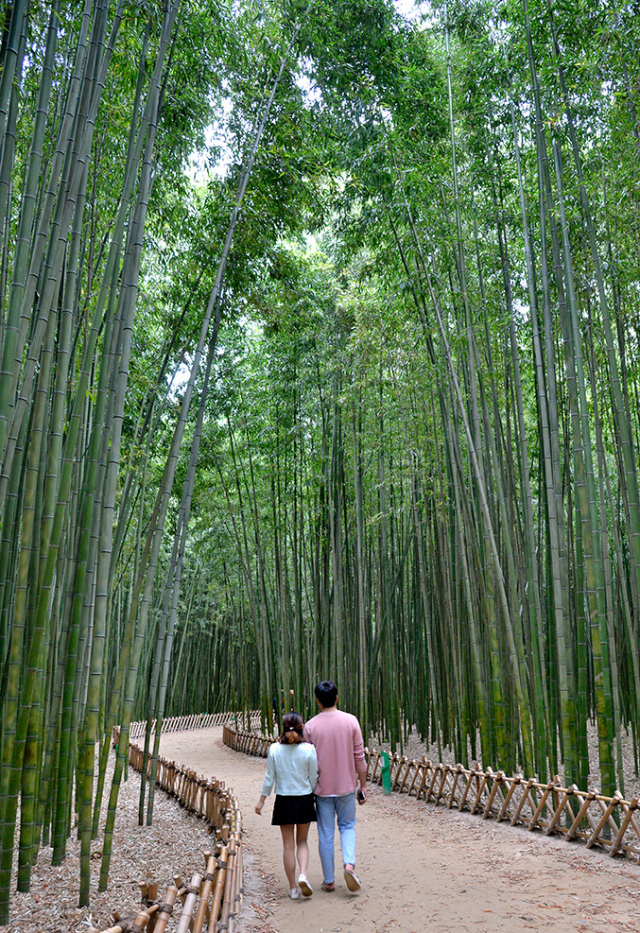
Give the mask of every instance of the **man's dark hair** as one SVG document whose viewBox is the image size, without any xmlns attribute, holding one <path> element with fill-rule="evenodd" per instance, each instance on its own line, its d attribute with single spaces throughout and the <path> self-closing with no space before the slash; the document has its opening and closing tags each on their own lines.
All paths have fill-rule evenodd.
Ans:
<svg viewBox="0 0 640 933">
<path fill-rule="evenodd" d="M 338 694 L 338 690 L 335 684 L 329 681 L 322 681 L 315 686 L 315 696 L 322 706 L 324 708 L 329 708 L 335 705 Z"/>
</svg>

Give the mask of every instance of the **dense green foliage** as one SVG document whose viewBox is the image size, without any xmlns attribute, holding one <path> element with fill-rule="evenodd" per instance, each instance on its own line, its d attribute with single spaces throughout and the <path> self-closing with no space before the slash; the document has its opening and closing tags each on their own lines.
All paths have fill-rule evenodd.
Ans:
<svg viewBox="0 0 640 933">
<path fill-rule="evenodd" d="M 403 20 L 391 0 L 247 2 L 53 2 L 4 4 L 0 83 L 0 341 L 0 684 L 2 755 L 0 798 L 0 923 L 6 922 L 16 816 L 20 802 L 19 887 L 25 889 L 41 842 L 60 860 L 76 817 L 82 842 L 81 903 L 88 900 L 90 840 L 96 834 L 111 728 L 124 729 L 109 804 L 101 884 L 105 886 L 127 731 L 132 717 L 260 707 L 269 722 L 273 697 L 293 688 L 301 712 L 310 714 L 314 681 L 328 676 L 338 682 L 342 702 L 381 735 L 401 743 L 407 728 L 492 766 L 585 784 L 599 763 L 603 792 L 623 787 L 620 744 L 626 730 L 637 748 L 640 719 L 639 249 L 640 163 L 638 23 L 631 4 L 467 1 L 423 3 L 415 20 Z M 600 762 L 588 761 L 588 721 L 597 723 Z"/>
</svg>

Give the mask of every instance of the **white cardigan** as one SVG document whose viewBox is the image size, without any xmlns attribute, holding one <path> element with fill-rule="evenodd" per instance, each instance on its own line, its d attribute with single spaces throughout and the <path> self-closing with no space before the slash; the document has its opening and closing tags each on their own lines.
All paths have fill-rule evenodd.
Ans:
<svg viewBox="0 0 640 933">
<path fill-rule="evenodd" d="M 266 773 L 262 790 L 262 796 L 268 796 L 275 785 L 276 794 L 286 796 L 300 796 L 312 793 L 315 789 L 318 774 L 316 750 L 314 746 L 306 742 L 290 745 L 281 744 L 277 742 L 271 745 L 269 749 Z"/>
</svg>

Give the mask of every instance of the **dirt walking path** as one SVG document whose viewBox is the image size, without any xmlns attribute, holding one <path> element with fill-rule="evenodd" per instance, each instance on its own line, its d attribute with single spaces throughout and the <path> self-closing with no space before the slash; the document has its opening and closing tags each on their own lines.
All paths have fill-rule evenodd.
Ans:
<svg viewBox="0 0 640 933">
<path fill-rule="evenodd" d="M 423 803 L 397 794 L 385 798 L 378 787 L 372 787 L 366 805 L 357 811 L 357 870 L 363 885 L 360 895 L 350 895 L 338 871 L 336 892 L 329 894 L 320 890 L 321 874 L 315 828 L 311 828 L 309 877 L 315 895 L 293 902 L 288 898 L 278 828 L 270 826 L 271 797 L 261 818 L 252 810 L 261 790 L 266 761 L 233 752 L 222 744 L 222 729 L 214 729 L 162 735 L 161 754 L 197 770 L 201 774 L 224 780 L 234 791 L 242 807 L 245 836 L 245 873 L 244 928 L 255 933 L 384 933 L 395 930 L 404 933 L 447 933 L 542 930 L 566 933 L 640 933 L 640 866 L 608 857 L 576 845 Z M 341 865 L 339 848 L 336 844 L 336 869 Z"/>
</svg>

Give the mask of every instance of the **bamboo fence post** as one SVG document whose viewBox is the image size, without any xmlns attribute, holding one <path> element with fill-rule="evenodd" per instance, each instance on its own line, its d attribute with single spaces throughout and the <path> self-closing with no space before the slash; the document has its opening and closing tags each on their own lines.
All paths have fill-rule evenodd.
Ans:
<svg viewBox="0 0 640 933">
<path fill-rule="evenodd" d="M 463 771 L 462 765 L 457 763 L 455 770 L 449 798 L 448 809 L 452 809 L 453 805 L 455 801 L 455 794 L 460 776 Z M 411 790 L 410 788 L 409 793 L 410 795 Z"/>
<path fill-rule="evenodd" d="M 517 823 L 520 818 L 520 814 L 526 802 L 529 801 L 531 807 L 532 813 L 535 811 L 535 807 L 534 807 L 530 797 L 530 791 L 535 783 L 534 779 L 530 779 L 523 785 L 521 784 L 523 792 L 519 802 L 510 821 L 510 825 L 513 826 Z"/>
<path fill-rule="evenodd" d="M 156 926 L 160 904 L 158 897 L 158 888 L 159 886 L 157 882 L 150 882 L 148 885 L 146 895 L 143 901 L 150 918 L 147 928 L 147 933 L 155 933 Z"/>
<path fill-rule="evenodd" d="M 612 798 L 598 796 L 597 801 L 599 806 L 604 814 L 608 806 L 608 802 L 613 802 L 613 800 L 617 800 L 616 806 L 619 806 L 623 798 L 619 790 L 617 790 L 614 794 Z M 607 819 L 609 825 L 614 836 L 617 834 L 619 827 L 612 813 L 609 813 Z M 610 839 L 605 842 L 610 846 Z"/>
<path fill-rule="evenodd" d="M 640 843 L 640 832 L 633 819 L 633 812 L 638 809 L 638 798 L 633 798 L 631 802 L 627 806 L 623 801 L 621 804 L 624 814 L 621 824 L 616 837 L 612 844 L 609 854 L 613 857 L 620 849 L 625 834 L 630 824 L 634 828 L 638 837 Z M 640 844 L 638 847 L 638 855 L 640 861 Z"/>
<path fill-rule="evenodd" d="M 437 778 L 438 774 L 438 766 L 433 766 L 433 772 L 430 783 L 428 789 L 425 793 L 425 801 L 428 802 L 431 796 L 435 782 Z"/>
<path fill-rule="evenodd" d="M 176 933 L 188 933 L 191 927 L 192 916 L 200 893 L 202 881 L 202 875 L 199 873 L 194 873 L 191 878 L 191 883 L 186 889 L 186 897 L 184 901 L 183 908 L 178 924 L 176 928 Z"/>
<path fill-rule="evenodd" d="M 370 754 L 369 759 L 369 766 L 370 768 L 373 761 L 373 766 L 370 778 L 371 782 L 375 782 L 377 770 L 380 762 L 381 758 L 380 752 L 375 752 Z"/>
<path fill-rule="evenodd" d="M 405 767 L 405 772 L 403 777 L 403 767 L 408 764 L 406 757 L 402 756 L 400 759 L 396 776 L 396 788 L 400 794 L 402 793 L 404 788 L 404 778 L 406 778 L 407 771 Z"/>
<path fill-rule="evenodd" d="M 419 799 L 423 794 L 426 801 L 426 795 L 424 790 L 426 782 L 428 778 L 431 765 L 430 761 L 426 760 L 424 755 L 420 763 L 421 775 L 420 784 L 416 792 L 416 799 Z M 382 775 L 380 777 L 379 783 L 381 783 Z"/>
<path fill-rule="evenodd" d="M 178 888 L 178 892 L 177 896 L 180 900 L 182 905 L 182 909 L 184 909 L 184 905 L 186 900 L 187 892 L 181 875 L 174 875 L 173 881 L 177 888 Z"/>
<path fill-rule="evenodd" d="M 561 798 L 559 804 L 555 804 L 555 812 L 550 820 L 545 832 L 546 835 L 550 835 L 552 832 L 556 831 L 556 827 L 562 816 L 569 800 L 574 796 L 574 792 L 572 788 L 564 789 L 564 791 Z"/>
<path fill-rule="evenodd" d="M 178 888 L 175 884 L 171 884 L 167 890 L 164 900 L 159 906 L 158 915 L 153 933 L 165 933 L 169 920 L 173 913 L 174 905 L 178 892 Z"/>
<path fill-rule="evenodd" d="M 231 912 L 233 891 L 233 880 L 237 865 L 236 854 L 237 856 L 237 840 L 233 838 L 229 840 L 228 855 L 228 869 L 224 893 L 224 897 L 218 930 L 219 931 L 227 929 L 229 918 Z"/>
<path fill-rule="evenodd" d="M 407 793 L 410 797 L 414 788 L 420 772 L 420 763 L 414 760 L 412 763 L 413 767 L 413 779 L 409 787 Z"/>
<path fill-rule="evenodd" d="M 491 809 L 496 795 L 500 795 L 502 801 L 504 804 L 504 799 L 500 794 L 500 785 L 504 778 L 503 772 L 499 771 L 495 774 L 488 769 L 490 774 L 490 777 L 493 782 L 492 788 L 488 796 L 487 802 L 484 809 L 483 816 L 485 820 L 491 815 Z"/>
<path fill-rule="evenodd" d="M 205 917 L 209 904 L 209 900 L 215 879 L 216 865 L 216 857 L 210 852 L 205 852 L 206 866 L 206 871 L 203 877 L 203 882 L 198 910 L 194 921 L 192 933 L 201 933 L 205 921 Z"/>
<path fill-rule="evenodd" d="M 480 771 L 477 777 L 482 779 L 478 781 L 475 798 L 470 813 L 475 814 L 480 808 L 482 795 L 486 787 L 488 777 L 486 773 Z"/>
<path fill-rule="evenodd" d="M 440 762 L 437 767 L 441 774 L 441 780 L 439 784 L 438 790 L 435 796 L 435 804 L 438 805 L 442 797 L 446 782 L 448 773 L 448 766 L 444 766 Z"/>
<path fill-rule="evenodd" d="M 568 830 L 566 836 L 568 840 L 572 839 L 577 833 L 588 811 L 591 802 L 595 799 L 596 795 L 594 791 L 589 791 L 584 798 L 582 805 L 571 826 Z"/>
<path fill-rule="evenodd" d="M 243 891 L 242 881 L 243 877 L 243 850 L 242 841 L 238 836 L 235 854 L 235 869 L 233 873 L 233 877 L 231 907 L 228 923 L 228 929 L 229 933 L 233 933 L 241 904 Z"/>
<path fill-rule="evenodd" d="M 507 779 L 510 786 L 509 790 L 503 802 L 501 810 L 496 818 L 497 822 L 501 822 L 507 812 L 509 805 L 517 787 L 521 784 L 521 776 L 514 776 L 516 777 Z"/>
<path fill-rule="evenodd" d="M 217 923 L 221 908 L 228 867 L 228 861 L 229 849 L 224 845 L 217 860 L 218 868 L 216 881 L 213 896 L 208 929 L 208 933 L 216 933 Z"/>
<path fill-rule="evenodd" d="M 606 825 L 612 826 L 616 834 L 618 831 L 618 827 L 612 819 L 611 816 L 619 804 L 621 798 L 617 791 L 606 807 L 603 800 L 597 800 L 603 811 L 600 819 L 596 825 L 590 838 L 587 842 L 586 847 L 590 848 L 599 841 L 601 844 L 612 845 L 611 840 L 599 839 L 600 834 Z"/>
<path fill-rule="evenodd" d="M 468 778 L 466 784 L 465 789 L 459 804 L 459 810 L 463 809 L 475 778 L 478 782 L 480 768 L 478 763 L 468 773 Z"/>
</svg>

